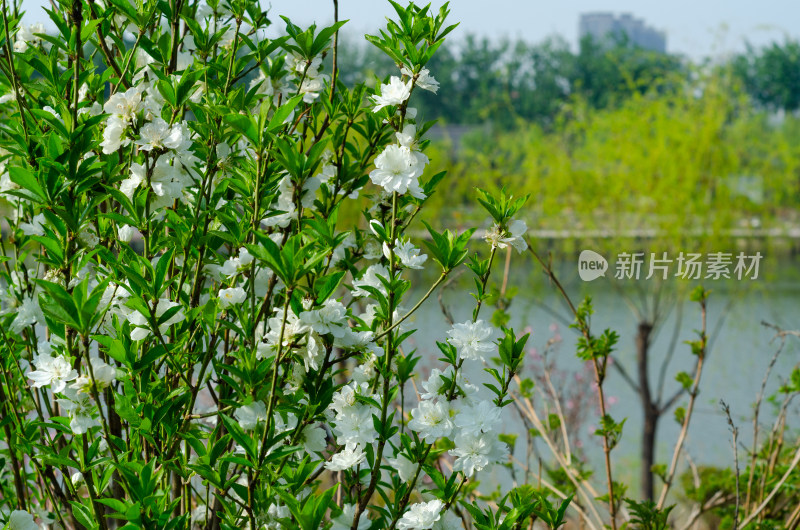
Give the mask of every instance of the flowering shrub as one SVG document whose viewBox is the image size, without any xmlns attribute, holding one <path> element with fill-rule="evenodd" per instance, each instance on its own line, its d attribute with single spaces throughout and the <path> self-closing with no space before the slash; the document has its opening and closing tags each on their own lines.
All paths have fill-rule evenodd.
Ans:
<svg viewBox="0 0 800 530">
<path fill-rule="evenodd" d="M 420 244 L 409 237 L 422 208 L 445 176 L 426 173 L 425 134 L 431 124 L 418 119 L 412 104 L 416 90 L 437 91 L 438 84 L 426 64 L 453 26 L 445 25 L 447 10 L 394 5 L 398 18 L 368 40 L 392 58 L 399 68 L 372 89 L 366 81 L 350 88 L 337 81 L 337 33 L 342 24 L 301 29 L 286 19 L 284 36 L 267 38 L 272 22 L 256 2 L 77 0 L 56 3 L 48 13 L 58 33 L 20 24 L 19 13 L 3 4 L 4 39 L 0 190 L 9 214 L 2 255 L 1 376 L 3 473 L 0 477 L 0 519 L 13 528 L 36 528 L 38 523 L 66 528 L 454 528 L 471 518 L 479 528 L 517 528 L 550 504 L 538 490 L 516 491 L 487 506 L 473 491 L 478 474 L 508 457 L 500 438 L 501 409 L 510 403 L 509 387 L 520 366 L 527 337 L 492 327 L 479 317 L 496 252 L 510 245 L 524 251 L 524 222 L 513 218 L 525 200 L 481 193 L 480 200 L 494 221 L 483 246 L 471 255 L 468 244 L 475 229 L 460 234 L 427 226 L 429 238 Z M 454 269 L 467 266 L 476 277 L 473 318 L 441 332 L 439 365 L 417 393 L 411 383 L 419 356 L 405 344 L 414 331 L 409 318 Z M 437 268 L 439 277 L 420 299 L 409 299 L 409 269 Z M 367 197 L 362 226 L 339 226 L 338 213 Z M 469 363 L 487 367 L 489 383 L 473 384 L 463 375 Z M 560 526 L 566 504 L 548 523 Z"/>
</svg>

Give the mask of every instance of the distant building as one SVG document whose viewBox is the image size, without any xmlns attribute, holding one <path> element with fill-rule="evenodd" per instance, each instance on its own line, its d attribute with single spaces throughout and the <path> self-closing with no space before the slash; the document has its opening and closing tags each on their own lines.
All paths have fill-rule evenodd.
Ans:
<svg viewBox="0 0 800 530">
<path fill-rule="evenodd" d="M 647 25 L 643 19 L 639 19 L 628 13 L 624 13 L 619 16 L 606 12 L 581 14 L 579 22 L 579 35 L 582 40 L 586 36 L 590 36 L 601 43 L 610 39 L 620 39 L 626 37 L 631 44 L 646 49 L 666 53 L 666 33 Z"/>
</svg>

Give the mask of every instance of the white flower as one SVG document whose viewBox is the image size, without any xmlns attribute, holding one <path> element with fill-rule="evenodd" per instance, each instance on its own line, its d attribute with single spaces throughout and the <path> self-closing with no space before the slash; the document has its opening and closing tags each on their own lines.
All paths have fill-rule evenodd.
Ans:
<svg viewBox="0 0 800 530">
<path fill-rule="evenodd" d="M 135 142 L 139 146 L 142 151 L 150 151 L 156 149 L 177 149 L 183 142 L 182 127 L 178 124 L 170 126 L 166 121 L 159 117 L 141 127 L 140 134 L 140 139 Z"/>
<path fill-rule="evenodd" d="M 97 357 L 92 357 L 91 362 L 92 368 L 95 380 L 98 384 L 104 387 L 110 385 L 116 378 L 116 368 L 106 363 L 101 359 Z"/>
<path fill-rule="evenodd" d="M 379 353 L 379 350 L 374 342 L 374 334 L 370 331 L 353 331 L 350 327 L 345 327 L 343 336 L 334 339 L 334 346 L 349 350 L 362 351 L 370 351 L 374 353 Z"/>
<path fill-rule="evenodd" d="M 359 404 L 345 409 L 342 413 L 338 414 L 336 418 L 336 425 L 333 430 L 339 444 L 348 446 L 363 445 L 371 443 L 377 439 L 378 434 L 374 426 L 372 417 L 374 412 L 370 406 Z"/>
<path fill-rule="evenodd" d="M 373 353 L 368 357 L 366 361 L 355 368 L 352 372 L 352 376 L 353 380 L 359 383 L 363 383 L 371 381 L 375 375 L 375 366 L 377 362 L 377 356 Z"/>
<path fill-rule="evenodd" d="M 118 239 L 123 242 L 127 243 L 131 240 L 134 230 L 132 226 L 128 225 L 124 225 L 118 228 Z"/>
<path fill-rule="evenodd" d="M 326 434 L 325 429 L 318 425 L 308 425 L 302 430 L 300 441 L 303 445 L 304 449 L 307 453 L 312 454 L 323 451 L 327 447 Z"/>
<path fill-rule="evenodd" d="M 44 225 L 46 221 L 44 214 L 38 214 L 32 218 L 30 223 L 21 223 L 19 226 L 25 235 L 32 236 L 32 235 L 43 236 L 45 235 Z"/>
<path fill-rule="evenodd" d="M 130 165 L 130 177 L 122 181 L 120 185 L 120 191 L 132 200 L 135 191 L 146 178 L 146 170 L 144 166 L 135 162 Z"/>
<path fill-rule="evenodd" d="M 39 530 L 39 526 L 35 522 L 33 515 L 32 515 L 26 511 L 20 510 L 14 510 L 10 515 L 7 528 L 10 530 Z M 15 50 L 17 49 L 17 45 L 15 42 Z"/>
<path fill-rule="evenodd" d="M 267 511 L 266 525 L 258 528 L 262 528 L 265 530 L 279 530 L 285 527 L 278 521 L 291 517 L 291 511 L 287 506 L 276 503 L 271 505 Z"/>
<path fill-rule="evenodd" d="M 161 197 L 164 204 L 171 204 L 173 201 L 181 198 L 185 187 L 191 183 L 188 174 L 176 163 L 171 165 L 167 157 L 162 156 L 157 159 L 150 181 L 153 192 L 159 197 Z"/>
<path fill-rule="evenodd" d="M 36 296 L 30 298 L 25 298 L 22 302 L 20 306 L 16 309 L 17 315 L 11 326 L 11 331 L 15 333 L 20 333 L 26 327 L 33 324 L 39 324 L 43 325 L 45 323 L 44 316 L 40 307 Z"/>
<path fill-rule="evenodd" d="M 78 239 L 87 247 L 91 248 L 95 248 L 99 244 L 100 240 L 96 232 L 93 227 L 85 227 L 78 235 Z"/>
<path fill-rule="evenodd" d="M 509 243 L 520 253 L 527 249 L 527 243 L 523 237 L 527 231 L 527 226 L 525 222 L 521 220 L 514 220 L 508 224 L 507 231 L 502 230 L 500 226 L 494 224 L 491 229 L 486 230 L 484 238 L 494 248 L 505 249 Z"/>
<path fill-rule="evenodd" d="M 121 148 L 119 147 L 127 146 L 130 142 L 129 138 L 122 139 L 126 128 L 126 123 L 120 118 L 116 116 L 110 116 L 106 122 L 106 126 L 103 132 L 103 140 L 100 145 L 104 154 L 112 154 Z"/>
<path fill-rule="evenodd" d="M 330 530 L 348 530 L 352 527 L 352 523 L 355 516 L 356 508 L 356 504 L 346 504 L 342 507 L 343 513 L 332 520 L 333 524 L 330 528 Z M 367 516 L 366 511 L 363 511 L 359 516 L 357 530 L 366 530 L 370 528 L 371 522 Z"/>
<path fill-rule="evenodd" d="M 298 352 L 303 360 L 305 370 L 307 371 L 311 369 L 318 370 L 320 361 L 324 358 L 324 348 L 320 347 L 321 343 L 320 337 L 316 333 L 312 332 L 307 336 L 305 345 L 298 349 Z"/>
<path fill-rule="evenodd" d="M 257 357 L 260 361 L 271 353 L 277 352 L 281 336 L 281 331 L 283 334 L 283 347 L 288 348 L 295 338 L 308 332 L 310 328 L 299 320 L 299 318 L 290 310 L 286 315 L 284 326 L 283 309 L 276 309 L 276 316 L 269 319 L 267 323 L 268 327 L 268 331 L 264 333 L 264 323 L 260 322 L 256 330 L 256 335 L 262 337 L 257 346 Z"/>
<path fill-rule="evenodd" d="M 118 118 L 123 122 L 123 126 L 135 121 L 136 114 L 143 108 L 142 93 L 142 88 L 139 86 L 134 86 L 124 92 L 118 92 L 110 96 L 106 103 L 104 104 L 103 109 L 106 113 Z"/>
<path fill-rule="evenodd" d="M 418 74 L 415 86 L 421 89 L 429 91 L 435 94 L 437 93 L 439 86 L 439 82 L 432 76 L 427 68 L 423 68 Z M 411 70 L 404 66 L 401 71 L 405 76 L 413 77 L 413 74 Z"/>
<path fill-rule="evenodd" d="M 17 95 L 17 93 L 13 88 L 9 91 L 11 92 L 6 93 L 1 96 L 0 97 L 0 104 L 2 104 L 15 100 Z"/>
<path fill-rule="evenodd" d="M 432 526 L 433 530 L 463 530 L 464 526 L 462 521 L 457 515 L 450 511 L 447 511 L 442 514 L 442 517 Z"/>
<path fill-rule="evenodd" d="M 467 405 L 462 408 L 456 416 L 454 421 L 456 426 L 463 432 L 480 433 L 480 432 L 487 433 L 491 432 L 497 428 L 501 422 L 501 409 L 492 402 L 487 400 L 483 400 L 476 403 Z"/>
<path fill-rule="evenodd" d="M 487 341 L 491 336 L 493 331 L 491 327 L 486 324 L 480 319 L 476 322 L 468 322 L 455 324 L 451 330 L 447 333 L 450 337 L 449 342 L 457 348 L 461 359 L 478 360 L 484 360 L 484 354 L 492 351 L 496 348 L 493 344 Z"/>
<path fill-rule="evenodd" d="M 410 96 L 411 90 L 411 81 L 403 83 L 400 78 L 396 76 L 391 76 L 389 84 L 381 84 L 381 94 L 373 96 L 373 101 L 375 105 L 372 112 L 377 112 L 385 106 L 394 106 L 399 105 L 406 101 Z"/>
<path fill-rule="evenodd" d="M 370 172 L 369 176 L 373 183 L 382 187 L 389 193 L 394 192 L 401 194 L 408 192 L 415 198 L 424 199 L 425 195 L 418 182 L 419 172 L 419 165 L 410 148 L 400 145 L 393 144 L 386 147 L 382 153 L 376 157 L 375 162 L 376 169 Z"/>
<path fill-rule="evenodd" d="M 343 471 L 354 467 L 360 464 L 365 460 L 366 456 L 362 449 L 357 446 L 352 447 L 347 447 L 342 451 L 334 455 L 329 462 L 326 463 L 324 467 L 331 471 Z"/>
<path fill-rule="evenodd" d="M 359 280 L 354 280 L 352 283 L 354 289 L 352 293 L 354 297 L 367 296 L 371 296 L 371 293 L 362 288 L 368 286 L 376 289 L 387 296 L 386 288 L 379 278 L 380 276 L 389 281 L 390 275 L 388 270 L 384 265 L 378 264 L 373 264 L 367 268 Z"/>
<path fill-rule="evenodd" d="M 421 395 L 422 400 L 427 400 L 432 399 L 443 393 L 446 389 L 444 387 L 445 383 L 441 376 L 452 378 L 453 369 L 449 367 L 443 372 L 436 368 L 432 369 L 428 380 L 422 383 L 423 388 L 426 390 L 426 393 Z"/>
<path fill-rule="evenodd" d="M 106 363 L 101 359 L 97 357 L 92 357 L 91 362 L 92 370 L 98 391 L 110 386 L 116 378 L 116 368 Z M 76 381 L 69 387 L 81 393 L 91 395 L 91 377 L 87 375 L 78 377 Z"/>
<path fill-rule="evenodd" d="M 76 472 L 72 474 L 70 480 L 73 486 L 77 488 L 84 484 L 85 482 L 85 478 L 84 476 L 81 472 L 77 471 Z"/>
<path fill-rule="evenodd" d="M 57 401 L 69 416 L 71 420 L 70 426 L 74 434 L 85 434 L 91 427 L 100 426 L 99 421 L 93 418 L 92 414 L 94 407 L 88 395 L 79 392 L 71 387 L 67 387 L 64 391 L 66 398 L 59 398 Z"/>
<path fill-rule="evenodd" d="M 453 471 L 463 471 L 466 476 L 472 476 L 476 471 L 480 471 L 489 465 L 498 462 L 503 456 L 502 447 L 494 434 L 479 433 L 463 431 L 455 437 L 455 449 L 448 451 L 451 455 L 457 457 L 453 467 Z"/>
<path fill-rule="evenodd" d="M 420 249 L 415 247 L 410 241 L 402 242 L 396 239 L 394 252 L 404 266 L 411 269 L 421 269 L 423 268 L 422 264 L 427 260 L 427 255 L 420 255 Z M 390 250 L 388 244 L 384 242 L 383 247 L 383 252 L 388 260 L 390 257 Z"/>
<path fill-rule="evenodd" d="M 306 103 L 313 103 L 318 97 L 324 86 L 324 82 L 327 76 L 323 75 L 319 75 L 318 77 L 306 77 L 303 81 L 300 87 L 300 94 L 304 94 L 303 101 Z"/>
<path fill-rule="evenodd" d="M 433 443 L 438 439 L 449 435 L 453 428 L 453 424 L 450 418 L 450 413 L 449 404 L 445 401 L 436 402 L 430 401 L 422 401 L 416 408 L 412 410 L 412 420 L 408 423 L 408 427 L 412 430 L 418 433 L 423 440 L 428 443 Z"/>
<path fill-rule="evenodd" d="M 66 386 L 66 382 L 76 379 L 78 377 L 78 373 L 64 356 L 50 357 L 52 356 L 44 354 L 38 356 L 34 361 L 37 370 L 28 373 L 28 377 L 33 381 L 32 387 L 38 388 L 49 385 L 54 393 L 62 392 Z"/>
<path fill-rule="evenodd" d="M 265 404 L 261 401 L 255 401 L 248 405 L 245 405 L 236 409 L 234 416 L 243 430 L 251 430 L 255 429 L 259 421 L 266 421 L 267 416 Z"/>
<path fill-rule="evenodd" d="M 22 25 L 19 27 L 13 47 L 15 52 L 23 53 L 31 46 L 35 46 L 42 43 L 42 38 L 35 35 L 38 34 L 45 34 L 46 31 L 42 22 L 29 25 Z"/>
<path fill-rule="evenodd" d="M 247 295 L 244 289 L 240 287 L 235 287 L 231 288 L 223 289 L 219 291 L 220 308 L 224 309 L 234 305 L 242 303 L 246 299 Z"/>
<path fill-rule="evenodd" d="M 338 392 L 334 393 L 329 409 L 333 411 L 337 414 L 343 414 L 345 410 L 346 410 L 356 404 L 356 395 L 370 396 L 369 385 L 365 383 L 361 384 L 352 381 L 351 383 L 341 388 Z"/>
<path fill-rule="evenodd" d="M 162 317 L 165 313 L 171 309 L 181 305 L 168 299 L 159 299 L 156 306 L 155 315 L 156 322 L 159 322 L 158 327 L 161 335 L 165 334 L 172 325 L 184 320 L 185 316 L 182 309 L 180 309 L 163 322 L 160 322 Z M 135 341 L 144 339 L 151 335 L 151 331 L 149 318 L 138 311 L 133 311 L 127 318 L 133 327 L 131 334 L 131 340 Z"/>
<path fill-rule="evenodd" d="M 344 336 L 347 323 L 347 309 L 341 302 L 335 299 L 328 299 L 321 309 L 302 312 L 299 319 L 320 335 L 330 334 L 337 338 Z"/>
<path fill-rule="evenodd" d="M 413 504 L 403 515 L 396 525 L 399 530 L 408 530 L 431 529 L 436 521 L 440 520 L 440 513 L 444 505 L 442 501 L 437 499 L 428 502 Z"/>
<path fill-rule="evenodd" d="M 396 458 L 392 459 L 387 459 L 387 461 L 403 482 L 406 482 L 413 478 L 416 472 L 418 465 L 407 458 L 402 454 L 398 454 Z"/>
</svg>

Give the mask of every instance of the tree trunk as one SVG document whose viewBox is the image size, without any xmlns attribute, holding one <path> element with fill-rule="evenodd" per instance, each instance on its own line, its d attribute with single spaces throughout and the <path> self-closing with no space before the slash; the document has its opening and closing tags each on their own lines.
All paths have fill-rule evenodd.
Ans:
<svg viewBox="0 0 800 530">
<path fill-rule="evenodd" d="M 639 390 L 643 414 L 643 425 L 641 451 L 641 495 L 644 500 L 652 500 L 654 486 L 652 468 L 655 463 L 656 435 L 659 412 L 657 406 L 653 402 L 649 386 L 649 375 L 648 362 L 650 339 L 653 327 L 649 322 L 643 321 L 639 323 L 636 339 L 637 370 Z"/>
</svg>

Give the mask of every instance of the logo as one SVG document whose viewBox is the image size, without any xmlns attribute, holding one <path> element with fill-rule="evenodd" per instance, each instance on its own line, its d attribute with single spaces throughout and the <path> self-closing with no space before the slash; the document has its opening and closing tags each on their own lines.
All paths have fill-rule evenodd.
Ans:
<svg viewBox="0 0 800 530">
<path fill-rule="evenodd" d="M 592 281 L 602 276 L 605 276 L 605 273 L 608 269 L 608 262 L 603 256 L 591 250 L 583 250 L 580 254 L 578 262 L 578 271 L 580 278 L 584 281 Z"/>
</svg>

